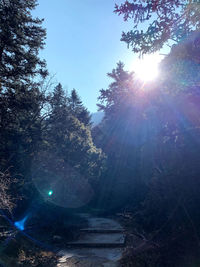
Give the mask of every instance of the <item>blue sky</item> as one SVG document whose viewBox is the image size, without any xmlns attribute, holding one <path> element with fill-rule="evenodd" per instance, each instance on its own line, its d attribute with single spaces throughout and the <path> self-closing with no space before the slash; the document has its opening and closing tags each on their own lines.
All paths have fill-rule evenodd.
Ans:
<svg viewBox="0 0 200 267">
<path fill-rule="evenodd" d="M 33 15 L 45 19 L 43 26 L 47 29 L 47 34 L 46 47 L 41 53 L 41 57 L 46 59 L 50 74 L 55 75 L 55 81 L 60 82 L 66 90 L 70 90 L 74 88 L 77 90 L 84 104 L 91 112 L 95 112 L 97 109 L 96 105 L 99 94 L 99 90 L 108 86 L 111 81 L 106 76 L 116 65 L 119 60 L 123 61 L 129 71 L 132 62 L 135 56 L 131 50 L 127 48 L 126 44 L 120 41 L 121 32 L 131 28 L 131 23 L 124 22 L 122 18 L 113 13 L 115 3 L 121 3 L 124 1 L 114 0 L 61 0 L 57 1 L 53 0 L 39 0 L 38 5 Z"/>
</svg>

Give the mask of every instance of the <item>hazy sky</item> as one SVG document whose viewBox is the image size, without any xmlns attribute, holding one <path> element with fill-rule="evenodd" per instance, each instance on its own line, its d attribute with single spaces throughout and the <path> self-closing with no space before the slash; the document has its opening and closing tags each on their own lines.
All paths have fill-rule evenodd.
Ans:
<svg viewBox="0 0 200 267">
<path fill-rule="evenodd" d="M 57 82 L 61 82 L 64 88 L 70 90 L 75 88 L 78 92 L 85 105 L 92 113 L 97 110 L 96 104 L 100 88 L 106 88 L 111 81 L 106 77 L 106 73 L 111 71 L 119 60 L 124 62 L 129 71 L 131 68 L 131 64 L 135 56 L 131 50 L 128 50 L 126 44 L 120 41 L 121 32 L 131 28 L 131 23 L 125 23 L 122 18 L 113 13 L 115 3 L 121 3 L 124 1 L 114 0 L 61 0 L 57 1 L 53 0 L 38 0 L 39 5 L 33 14 L 45 19 L 43 26 L 47 29 L 47 37 L 45 49 L 41 52 L 41 56 L 46 59 L 48 67 L 50 73 L 55 75 Z"/>
</svg>

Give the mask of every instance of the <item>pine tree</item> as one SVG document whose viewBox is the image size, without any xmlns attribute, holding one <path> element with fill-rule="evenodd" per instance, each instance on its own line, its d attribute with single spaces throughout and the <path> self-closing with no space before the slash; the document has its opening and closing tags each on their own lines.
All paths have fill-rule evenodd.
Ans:
<svg viewBox="0 0 200 267">
<path fill-rule="evenodd" d="M 31 14 L 31 11 L 35 8 L 37 3 L 36 0 L 1 0 L 0 3 L 0 83 L 2 88 L 12 87 L 14 83 L 18 82 L 20 83 L 29 83 L 32 78 L 38 75 L 46 76 L 47 72 L 45 68 L 45 61 L 41 60 L 38 55 L 40 49 L 44 48 L 44 40 L 46 36 L 46 31 L 41 26 L 43 20 L 36 18 L 34 19 Z"/>
<path fill-rule="evenodd" d="M 84 125 L 89 126 L 91 125 L 91 116 L 87 109 L 84 106 L 76 90 L 74 89 L 73 89 L 69 98 L 68 97 L 70 109 L 73 115 L 79 119 L 79 121 L 83 123 Z"/>
<path fill-rule="evenodd" d="M 76 112 L 72 112 L 71 105 L 69 105 L 67 96 L 63 89 L 61 84 L 58 84 L 54 89 L 52 96 L 50 100 L 51 111 L 49 117 L 46 121 L 47 126 L 44 135 L 45 145 L 42 151 L 46 151 L 49 156 L 55 155 L 55 165 L 57 164 L 61 166 L 69 165 L 69 166 L 78 170 L 83 176 L 83 174 L 87 176 L 87 178 L 94 177 L 98 178 L 101 167 L 101 162 L 103 158 L 101 151 L 95 147 L 92 141 L 91 135 L 89 127 L 86 127 L 76 116 Z M 77 103 L 75 101 L 75 109 Z M 82 109 L 84 107 L 81 105 Z"/>
<path fill-rule="evenodd" d="M 31 85 L 28 89 L 27 85 L 20 86 L 16 84 L 14 87 L 15 91 L 9 90 L 5 93 L 0 94 L 0 135 L 1 139 L 0 144 L 0 168 L 4 170 L 10 166 L 13 166 L 12 170 L 22 175 L 28 173 L 30 164 L 36 150 L 37 150 L 39 142 L 41 141 L 41 123 L 42 119 L 41 114 L 42 107 L 45 101 L 45 96 L 40 91 L 37 85 Z"/>
<path fill-rule="evenodd" d="M 127 71 L 125 71 L 123 62 L 119 62 L 113 71 L 107 75 L 112 79 L 112 82 L 107 89 L 101 89 L 99 99 L 100 100 L 99 109 L 103 111 L 105 115 L 100 125 L 93 132 L 97 145 L 107 154 L 107 170 L 103 178 L 101 189 L 103 192 L 103 204 L 107 207 L 121 207 L 131 202 L 133 205 L 141 200 L 143 196 L 143 192 L 145 188 L 144 181 L 144 174 L 142 166 L 142 158 L 141 147 L 147 140 L 147 138 L 152 138 L 152 130 L 148 136 L 145 134 L 150 128 L 147 120 L 145 119 L 143 106 L 146 100 L 141 93 L 141 84 L 134 80 L 134 74 Z M 146 154 L 144 158 L 147 158 Z"/>
<path fill-rule="evenodd" d="M 139 88 L 134 80 L 134 74 L 124 70 L 124 65 L 122 62 L 118 62 L 116 68 L 112 70 L 112 72 L 106 75 L 114 81 L 109 85 L 108 89 L 101 89 L 100 91 L 100 95 L 98 99 L 100 103 L 96 105 L 100 108 L 98 109 L 105 112 L 105 117 L 109 117 L 112 121 L 112 116 L 116 118 L 117 114 L 123 112 L 121 111 L 125 108 L 126 110 L 128 105 L 133 106 L 138 89 Z"/>
<path fill-rule="evenodd" d="M 127 33 L 123 32 L 121 40 L 127 43 L 129 48 L 131 45 L 133 52 L 143 54 L 147 53 L 151 53 L 161 49 L 165 43 L 169 44 L 173 42 L 178 42 L 187 37 L 191 33 L 196 30 L 199 31 L 200 27 L 199 18 L 200 18 L 199 5 L 199 1 L 193 0 L 159 0 L 161 1 L 154 0 L 146 1 L 142 0 L 126 1 L 118 6 L 116 3 L 114 12 L 118 14 L 118 15 L 122 15 L 125 21 L 129 20 L 133 20 L 133 30 L 128 31 Z M 143 26 L 143 30 L 140 27 L 144 22 L 149 24 L 146 30 Z"/>
<path fill-rule="evenodd" d="M 66 94 L 63 89 L 61 84 L 59 83 L 54 89 L 52 97 L 50 99 L 50 103 L 52 111 L 52 114 L 58 114 L 63 111 L 67 111 L 66 110 L 68 107 L 68 102 Z"/>
<path fill-rule="evenodd" d="M 8 167 L 12 166 L 12 173 L 18 173 L 20 177 L 27 176 L 30 170 L 31 161 L 37 148 L 38 144 L 41 140 L 41 110 L 45 100 L 44 94 L 40 92 L 40 78 L 44 78 L 47 74 L 46 66 L 45 62 L 39 58 L 39 50 L 43 48 L 46 35 L 46 31 L 41 26 L 43 20 L 33 18 L 31 12 L 36 6 L 37 0 L 1 0 L 0 3 L 0 104 L 0 171 Z"/>
</svg>

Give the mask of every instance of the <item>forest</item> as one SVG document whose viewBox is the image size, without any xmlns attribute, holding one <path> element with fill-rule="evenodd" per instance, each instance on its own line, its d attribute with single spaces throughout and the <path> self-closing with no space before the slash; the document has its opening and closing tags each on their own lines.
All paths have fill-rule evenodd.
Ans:
<svg viewBox="0 0 200 267">
<path fill-rule="evenodd" d="M 10 267 L 21 266 L 72 266 L 177 267 L 200 267 L 200 77 L 200 0 L 124 0 L 113 6 L 113 12 L 125 21 L 132 21 L 134 26 L 132 30 L 122 33 L 121 40 L 136 54 L 141 58 L 158 52 L 166 45 L 170 48 L 169 53 L 164 56 L 159 65 L 159 76 L 154 80 L 145 82 L 137 77 L 136 72 L 127 70 L 125 63 L 119 61 L 107 75 L 110 80 L 109 87 L 100 90 L 97 102 L 98 110 L 103 112 L 103 118 L 99 124 L 94 126 L 91 119 L 92 114 L 84 104 L 76 89 L 66 90 L 62 84 L 53 82 L 45 60 L 40 58 L 40 51 L 45 48 L 46 31 L 43 25 L 43 18 L 36 18 L 31 14 L 37 5 L 37 0 L 0 0 L 0 266 Z M 56 248 L 62 248 L 79 237 L 81 228 L 87 228 L 86 218 L 80 214 L 89 214 L 94 217 L 103 217 L 118 221 L 124 226 L 126 237 L 126 245 L 120 258 L 116 263 L 101 264 L 95 261 L 84 264 L 74 262 L 59 264 L 59 257 Z M 141 30 L 142 23 L 149 26 Z"/>
</svg>

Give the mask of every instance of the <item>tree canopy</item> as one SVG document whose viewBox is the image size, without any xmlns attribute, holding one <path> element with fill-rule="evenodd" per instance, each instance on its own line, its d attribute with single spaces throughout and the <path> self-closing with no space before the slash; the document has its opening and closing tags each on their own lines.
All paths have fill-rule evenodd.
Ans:
<svg viewBox="0 0 200 267">
<path fill-rule="evenodd" d="M 31 12 L 37 5 L 37 0 L 1 0 L 0 3 L 0 81 L 1 87 L 12 86 L 15 82 L 26 83 L 31 81 L 29 80 L 39 74 L 44 77 L 47 73 L 45 61 L 40 59 L 38 55 L 40 49 L 44 48 L 44 41 L 46 37 L 46 30 L 41 25 L 43 20 L 37 18 L 33 18 Z"/>
<path fill-rule="evenodd" d="M 18 194 L 26 201 L 31 201 L 31 196 L 35 195 L 37 191 L 31 179 L 33 172 L 33 165 L 40 159 L 39 165 L 52 164 L 51 160 L 55 160 L 54 169 L 55 173 L 58 167 L 60 172 L 64 176 L 65 171 L 64 167 L 69 165 L 69 169 L 82 176 L 87 180 L 98 180 L 104 160 L 104 156 L 100 149 L 97 149 L 93 143 L 90 131 L 90 115 L 88 111 L 84 106 L 77 92 L 73 89 L 69 95 L 63 90 L 61 83 L 57 85 L 50 94 L 41 87 L 45 84 L 45 78 L 48 73 L 45 61 L 40 59 L 39 52 L 44 47 L 46 35 L 46 31 L 42 25 L 43 19 L 33 18 L 32 12 L 37 4 L 37 0 L 2 0 L 0 3 L 0 175 L 0 182 L 2 186 L 2 197 L 0 205 L 6 207 L 3 203 L 7 201 L 12 204 L 10 198 L 5 199 L 8 187 L 8 183 L 4 183 L 2 179 L 9 177 L 10 187 L 9 192 L 17 198 Z M 17 178 L 17 182 L 15 184 L 13 176 Z M 23 210 L 24 202 L 23 202 L 20 206 Z M 44 170 L 50 168 L 48 165 Z M 56 181 L 56 175 L 54 177 Z"/>
<path fill-rule="evenodd" d="M 91 116 L 89 112 L 84 106 L 76 90 L 74 88 L 71 92 L 70 96 L 68 97 L 69 105 L 71 112 L 74 116 L 78 118 L 80 122 L 87 126 L 90 126 L 91 122 L 90 123 L 91 117 Z"/>
<path fill-rule="evenodd" d="M 161 49 L 164 44 L 178 42 L 182 40 L 195 30 L 200 30 L 200 5 L 199 1 L 181 0 L 155 0 L 145 1 L 141 0 L 131 1 L 126 1 L 118 6 L 116 3 L 114 12 L 120 15 L 122 15 L 125 21 L 129 20 L 129 19 L 133 21 L 133 30 L 128 31 L 127 33 L 123 32 L 121 40 L 127 43 L 128 47 L 132 47 L 133 52 L 142 54 L 154 52 Z M 147 29 L 145 31 L 145 25 L 142 23 L 148 23 Z"/>
</svg>

